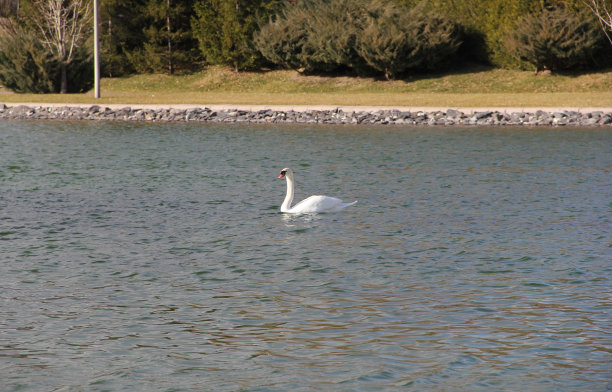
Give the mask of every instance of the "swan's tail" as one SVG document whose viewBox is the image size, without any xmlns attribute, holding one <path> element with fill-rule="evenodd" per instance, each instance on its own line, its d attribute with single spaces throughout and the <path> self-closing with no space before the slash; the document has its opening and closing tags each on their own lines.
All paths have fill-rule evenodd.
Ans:
<svg viewBox="0 0 612 392">
<path fill-rule="evenodd" d="M 357 200 L 349 203 L 345 203 L 343 204 L 343 208 L 345 208 L 353 205 L 357 203 L 358 202 Z"/>
</svg>

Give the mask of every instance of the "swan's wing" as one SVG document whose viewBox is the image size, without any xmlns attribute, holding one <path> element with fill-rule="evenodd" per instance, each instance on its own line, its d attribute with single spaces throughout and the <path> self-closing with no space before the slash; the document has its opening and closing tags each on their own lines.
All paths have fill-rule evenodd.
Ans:
<svg viewBox="0 0 612 392">
<path fill-rule="evenodd" d="M 335 212 L 356 203 L 356 201 L 351 203 L 345 203 L 340 199 L 337 198 L 319 195 L 313 195 L 295 205 L 289 212 L 294 213 L 303 213 L 326 212 Z"/>
</svg>

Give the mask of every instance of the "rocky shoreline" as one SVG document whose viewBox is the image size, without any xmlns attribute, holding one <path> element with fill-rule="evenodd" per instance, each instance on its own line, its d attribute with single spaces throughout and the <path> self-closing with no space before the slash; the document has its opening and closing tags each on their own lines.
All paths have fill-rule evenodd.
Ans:
<svg viewBox="0 0 612 392">
<path fill-rule="evenodd" d="M 494 111 L 475 111 L 468 113 L 454 109 L 430 111 L 418 110 L 413 111 L 385 110 L 350 111 L 339 108 L 327 110 L 276 110 L 272 109 L 246 110 L 234 108 L 216 109 L 204 107 L 178 108 L 134 108 L 130 107 L 112 108 L 98 105 L 84 106 L 35 106 L 19 105 L 10 107 L 0 103 L 0 119 L 17 120 L 88 120 L 111 121 L 160 122 L 199 122 L 222 123 L 292 123 L 315 124 L 361 124 L 384 125 L 445 126 L 570 126 L 584 127 L 612 126 L 612 111 L 594 111 L 585 113 L 571 110 L 555 111 L 540 110 L 523 112 L 519 111 L 508 112 Z"/>
</svg>

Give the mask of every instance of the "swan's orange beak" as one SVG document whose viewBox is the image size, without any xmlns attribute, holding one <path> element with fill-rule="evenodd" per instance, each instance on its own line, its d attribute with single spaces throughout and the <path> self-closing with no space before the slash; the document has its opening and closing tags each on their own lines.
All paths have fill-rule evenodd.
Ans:
<svg viewBox="0 0 612 392">
<path fill-rule="evenodd" d="M 279 177 L 277 178 L 283 178 L 285 175 L 285 173 L 280 173 Z"/>
</svg>

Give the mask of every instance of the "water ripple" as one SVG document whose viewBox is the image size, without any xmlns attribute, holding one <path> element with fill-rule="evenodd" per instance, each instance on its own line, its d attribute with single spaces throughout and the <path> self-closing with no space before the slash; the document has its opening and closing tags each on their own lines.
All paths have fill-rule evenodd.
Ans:
<svg viewBox="0 0 612 392">
<path fill-rule="evenodd" d="M 600 130 L 391 129 L 339 127 L 257 127 L 175 124 L 114 124 L 2 122 L 0 150 L 0 294 L 0 370 L 5 390 L 168 390 L 262 391 L 361 390 L 608 390 L 612 382 L 610 248 L 611 134 Z M 275 177 L 279 167 L 295 167 L 299 198 L 322 192 L 360 202 L 341 214 L 290 216 L 277 212 L 286 185 Z"/>
</svg>

